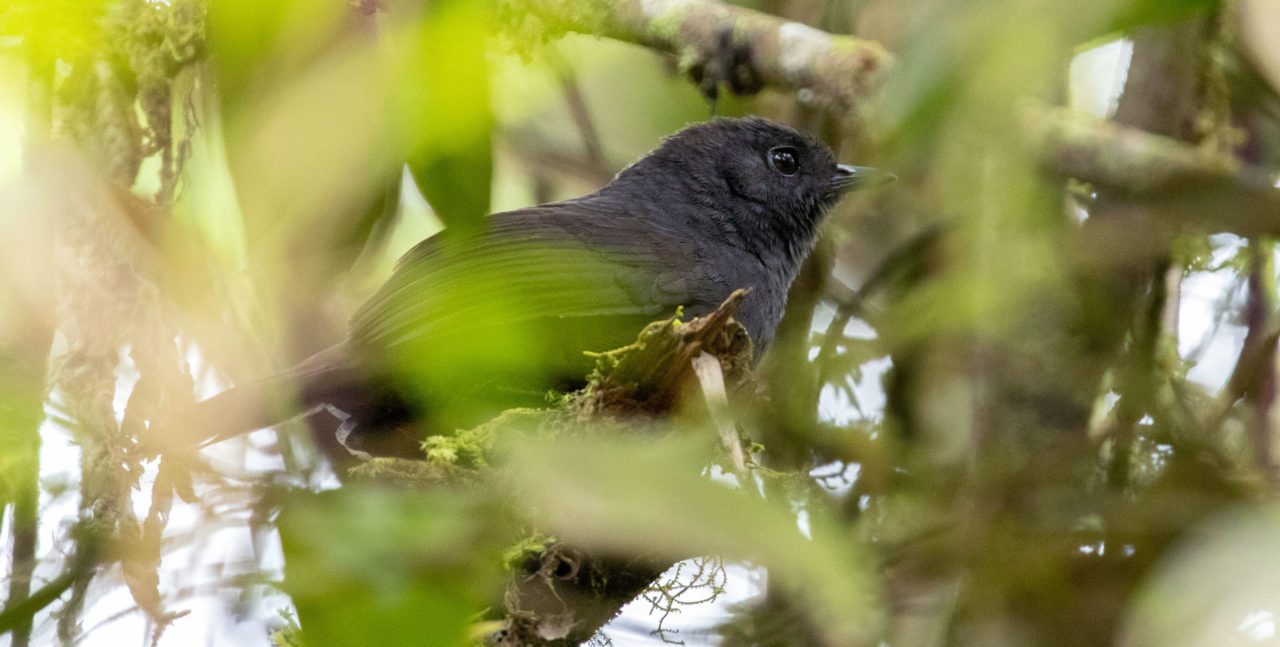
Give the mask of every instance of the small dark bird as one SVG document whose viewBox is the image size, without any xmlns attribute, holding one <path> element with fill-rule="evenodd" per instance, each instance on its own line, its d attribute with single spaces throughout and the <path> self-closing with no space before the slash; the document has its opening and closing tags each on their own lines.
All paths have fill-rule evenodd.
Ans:
<svg viewBox="0 0 1280 647">
<path fill-rule="evenodd" d="M 711 312 L 736 288 L 752 290 L 736 314 L 760 352 L 769 345 L 786 305 L 788 289 L 814 243 L 822 217 L 844 192 L 893 177 L 869 168 L 838 165 L 827 145 L 790 127 L 760 118 L 726 118 L 686 127 L 619 173 L 609 184 L 591 194 L 571 200 L 494 214 L 479 233 L 442 232 L 413 247 L 400 261 L 389 281 L 351 318 L 349 338 L 277 377 L 231 389 L 199 404 L 194 419 L 219 420 L 215 436 L 224 437 L 271 425 L 304 412 L 328 411 L 345 421 L 339 434 L 348 448 L 383 455 L 417 451 L 417 441 L 402 423 L 428 421 L 424 428 L 447 432 L 513 405 L 542 401 L 547 391 L 584 376 L 590 365 L 583 352 L 609 350 L 631 342 L 644 324 L 682 309 L 686 318 Z M 292 406 L 271 405 L 276 396 L 291 386 L 298 395 Z"/>
</svg>

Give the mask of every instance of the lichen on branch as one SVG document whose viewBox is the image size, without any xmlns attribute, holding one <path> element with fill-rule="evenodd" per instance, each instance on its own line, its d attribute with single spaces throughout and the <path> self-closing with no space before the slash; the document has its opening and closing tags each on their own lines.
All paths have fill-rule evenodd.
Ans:
<svg viewBox="0 0 1280 647">
<path fill-rule="evenodd" d="M 723 82 L 736 93 L 751 93 L 766 85 L 794 91 L 800 101 L 845 113 L 858 111 L 874 91 L 884 69 L 892 63 L 892 56 L 876 42 L 843 35 L 835 35 L 795 22 L 748 9 L 700 0 L 592 0 L 581 2 L 570 0 L 501 0 L 499 7 L 507 30 L 520 36 L 544 39 L 570 32 L 598 35 L 644 46 L 676 56 L 681 66 L 708 88 Z"/>
</svg>

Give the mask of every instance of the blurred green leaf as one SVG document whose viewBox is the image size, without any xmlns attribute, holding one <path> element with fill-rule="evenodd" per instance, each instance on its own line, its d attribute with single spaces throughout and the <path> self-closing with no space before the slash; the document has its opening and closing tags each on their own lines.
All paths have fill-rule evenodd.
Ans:
<svg viewBox="0 0 1280 647">
<path fill-rule="evenodd" d="M 1118 11 L 1110 28 L 1119 31 L 1127 31 L 1145 25 L 1165 24 L 1188 18 L 1194 15 L 1206 13 L 1214 10 L 1221 4 L 1221 0 L 1134 0 Z"/>
<path fill-rule="evenodd" d="M 306 0 L 281 0 L 277 2 L 260 2 L 253 0 L 218 0 L 209 3 L 207 23 L 210 58 L 218 83 L 218 89 L 224 105 L 237 106 L 243 99 L 242 93 L 265 76 L 288 77 L 302 61 L 316 56 L 322 46 L 333 38 L 351 9 L 346 2 L 313 2 Z"/>
<path fill-rule="evenodd" d="M 511 448 L 511 470 L 514 488 L 537 512 L 537 518 L 562 540 L 599 550 L 643 555 L 662 554 L 674 559 L 702 555 L 714 555 L 759 561 L 770 569 L 770 579 L 783 583 L 808 603 L 833 644 L 862 644 L 878 632 L 878 609 L 871 561 L 853 537 L 843 537 L 811 509 L 808 519 L 813 538 L 801 534 L 794 512 L 783 501 L 765 501 L 749 493 L 729 488 L 701 475 L 708 461 L 705 442 L 649 438 L 575 439 L 555 444 L 523 443 Z"/>
<path fill-rule="evenodd" d="M 468 627 L 497 596 L 501 581 L 501 542 L 497 512 L 464 493 L 409 491 L 350 486 L 340 490 L 314 494 L 297 494 L 286 497 L 279 524 L 286 560 L 285 588 L 298 608 L 304 641 L 311 645 L 339 646 L 412 644 L 429 645 L 465 645 Z"/>
<path fill-rule="evenodd" d="M 1280 591 L 1274 586 L 1280 571 L 1280 512 L 1273 503 L 1228 510 L 1201 523 L 1161 559 L 1134 598 L 1116 644 L 1127 646 L 1147 645 L 1194 646 L 1250 644 L 1265 644 L 1275 640 L 1274 614 L 1280 606 Z"/>
<path fill-rule="evenodd" d="M 398 96 L 401 102 L 400 127 L 409 143 L 408 166 L 421 192 L 440 218 L 451 227 L 471 227 L 479 224 L 489 211 L 492 174 L 492 133 L 494 118 L 490 98 L 490 77 L 485 48 L 491 31 L 491 20 L 486 3 L 450 0 L 443 2 L 432 2 L 416 33 L 410 56 L 406 62 Z"/>
<path fill-rule="evenodd" d="M 105 0 L 16 0 L 0 3 L 0 34 L 8 36 L 22 36 L 22 47 L 36 59 L 42 59 L 56 57 L 68 62 L 80 60 L 94 51 L 101 43 L 101 21 L 109 3 Z"/>
</svg>

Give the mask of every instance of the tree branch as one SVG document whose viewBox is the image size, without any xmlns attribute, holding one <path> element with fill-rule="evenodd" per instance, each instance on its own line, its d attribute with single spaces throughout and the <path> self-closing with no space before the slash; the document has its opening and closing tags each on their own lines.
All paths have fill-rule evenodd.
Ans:
<svg viewBox="0 0 1280 647">
<path fill-rule="evenodd" d="M 876 42 L 826 32 L 749 9 L 701 0 L 503 0 L 499 11 L 509 19 L 505 21 L 542 39 L 572 32 L 603 36 L 640 45 L 677 56 L 682 69 L 700 77 L 708 73 L 714 81 L 725 81 L 734 92 L 752 93 L 764 85 L 796 91 L 800 101 L 827 107 L 842 112 L 856 111 L 875 89 L 882 70 L 891 64 L 892 56 Z"/>
<path fill-rule="evenodd" d="M 468 449 L 452 452 L 454 459 L 428 453 L 425 460 L 377 458 L 356 467 L 352 475 L 409 488 L 437 488 L 447 484 L 472 483 L 492 474 L 487 467 L 468 467 L 456 463 L 456 456 L 465 453 L 489 454 L 496 438 L 507 437 L 532 425 L 542 434 L 637 432 L 646 429 L 649 422 L 670 414 L 697 383 L 695 358 L 706 358 L 719 369 L 729 393 L 749 385 L 752 344 L 745 331 L 732 317 L 748 291 L 736 290 L 712 313 L 680 324 L 675 317 L 649 324 L 633 344 L 602 354 L 587 386 L 569 396 L 562 408 L 538 411 L 513 409 L 473 430 L 462 431 L 449 442 Z M 503 598 L 501 628 L 487 638 L 488 643 L 506 647 L 579 644 L 589 639 L 682 556 L 601 554 L 556 541 L 539 542 L 515 561 Z M 714 419 L 713 404 L 704 412 Z M 721 438 L 731 447 L 736 439 Z M 498 463 L 487 458 L 477 464 Z"/>
<path fill-rule="evenodd" d="M 1275 186 L 1275 179 L 1268 169 L 1243 164 L 1233 157 L 1210 149 L 1061 109 L 1030 109 L 1023 124 L 1030 144 L 1046 167 L 1056 172 L 1120 192 L 1130 197 L 1155 201 L 1173 206 L 1163 214 L 1177 217 L 1185 222 L 1242 235 L 1280 234 L 1280 191 Z"/>
</svg>

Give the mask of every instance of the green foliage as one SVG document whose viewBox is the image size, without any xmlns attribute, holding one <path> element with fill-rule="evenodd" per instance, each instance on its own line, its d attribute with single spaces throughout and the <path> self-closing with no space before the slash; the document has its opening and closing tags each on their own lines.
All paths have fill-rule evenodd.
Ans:
<svg viewBox="0 0 1280 647">
<path fill-rule="evenodd" d="M 1016 644 L 1073 641 L 1088 644 L 1230 643 L 1250 611 L 1273 606 L 1274 509 L 1275 272 L 1271 239 L 1205 235 L 1243 221 L 1274 234 L 1273 213 L 1248 201 L 1274 185 L 1274 161 L 1276 118 L 1238 100 L 1234 5 L 1213 0 L 965 0 L 772 3 L 783 15 L 764 43 L 741 42 L 741 22 L 691 24 L 692 2 L 326 2 L 199 0 L 14 0 L 0 4 L 0 72 L 0 134 L 6 160 L 28 160 L 24 177 L 0 177 L 0 447 L 0 501 L 8 506 L 12 571 L 0 624 L 22 645 L 24 627 L 53 604 L 61 640 L 75 643 L 95 573 L 119 573 L 159 635 L 191 582 L 172 556 L 251 510 L 256 541 L 281 534 L 285 590 L 298 610 L 267 636 L 272 645 L 473 644 L 505 630 L 560 641 L 586 616 L 603 623 L 678 559 L 648 595 L 668 624 L 685 604 L 709 603 L 724 591 L 723 559 L 767 568 L 769 596 L 735 608 L 728 644 Z M 510 388 L 551 374 L 535 315 L 569 315 L 537 290 L 553 270 L 594 289 L 617 289 L 620 279 L 596 262 L 553 249 L 513 278 L 496 255 L 450 259 L 462 270 L 387 326 L 437 325 L 434 339 L 406 343 L 391 361 L 411 393 L 438 397 L 404 434 L 427 430 L 422 459 L 363 460 L 334 492 L 244 486 L 246 477 L 313 486 L 322 470 L 307 441 L 284 430 L 252 450 L 165 458 L 166 473 L 149 495 L 135 485 L 152 473 L 133 442 L 151 410 L 176 409 L 194 368 L 243 384 L 332 342 L 401 252 L 444 222 L 463 242 L 488 212 L 587 193 L 671 131 L 712 112 L 683 74 L 729 56 L 778 70 L 803 63 L 799 49 L 761 60 L 796 21 L 885 40 L 894 60 L 851 45 L 834 53 L 884 67 L 882 92 L 854 108 L 866 123 L 795 100 L 815 88 L 720 98 L 719 114 L 764 113 L 829 137 L 842 161 L 887 165 L 902 179 L 893 189 L 841 206 L 816 260 L 798 280 L 781 340 L 752 380 L 751 345 L 730 327 L 695 340 L 677 317 L 650 325 L 634 345 L 568 362 L 592 373 L 586 389 L 566 394 Z M 1083 50 L 1140 31 L 1148 38 L 1190 33 L 1165 61 L 1134 53 L 1158 79 L 1128 95 L 1200 140 L 1230 182 L 1211 191 L 1172 172 L 1160 184 L 1139 155 L 1099 156 L 1095 163 L 1121 186 L 1052 176 L 1023 128 L 1026 100 L 1072 105 L 1070 93 L 1097 80 L 1067 71 Z M 714 350 L 730 383 L 727 428 L 710 431 L 704 393 L 682 373 L 691 354 Z M 81 474 L 41 464 L 40 425 L 76 432 Z M 220 572 L 250 612 L 269 565 L 232 563 Z M 1192 142 L 1130 138 L 1117 129 L 1109 135 L 1122 152 L 1187 152 Z M 734 466 L 715 445 L 749 434 L 750 461 Z M 172 506 L 201 520 L 192 535 L 163 531 Z M 675 50 L 671 56 L 590 35 L 605 33 Z M 249 459 L 265 446 L 281 458 L 264 476 Z M 35 517 L 68 509 L 79 485 L 78 521 Z M 406 168 L 429 206 L 400 190 Z M 1235 334 L 1211 336 L 1185 337 L 1199 325 Z M 1191 86 L 1186 115 L 1170 94 Z M 1172 311 L 1178 296 L 1211 304 Z M 1211 369 L 1226 386 L 1201 384 Z"/>
<path fill-rule="evenodd" d="M 473 496 L 457 492 L 409 491 L 350 486 L 339 491 L 318 494 L 296 493 L 282 499 L 279 527 L 287 561 L 285 586 L 296 606 L 307 644 L 339 646 L 344 645 L 399 644 L 410 638 L 414 643 L 447 646 L 470 644 L 467 628 L 473 618 L 490 604 L 501 581 L 501 516 Z"/>
<path fill-rule="evenodd" d="M 492 173 L 492 136 L 494 121 L 489 88 L 490 79 L 486 45 L 492 31 L 487 3 L 452 0 L 430 3 L 410 55 L 404 62 L 403 76 L 398 84 L 401 115 L 399 123 L 406 140 L 416 143 L 408 149 L 408 167 L 420 189 L 437 214 L 451 227 L 466 229 L 478 228 L 489 211 Z"/>
<path fill-rule="evenodd" d="M 1117 12 L 1110 25 L 1113 30 L 1122 32 L 1149 25 L 1165 25 L 1194 16 L 1211 14 L 1223 4 L 1222 0 L 1131 0 L 1125 3 L 1120 3 L 1121 9 Z"/>
<path fill-rule="evenodd" d="M 703 440 L 656 443 L 648 439 L 584 439 L 552 445 L 525 443 L 512 447 L 511 467 L 514 483 L 525 504 L 538 511 L 536 518 L 561 539 L 607 552 L 646 553 L 680 556 L 711 554 L 754 561 L 769 566 L 774 576 L 811 606 L 836 644 L 858 644 L 877 630 L 875 587 L 866 576 L 869 556 L 818 515 L 810 518 L 813 538 L 807 538 L 796 529 L 790 508 L 783 502 L 760 500 L 748 492 L 713 483 L 700 475 L 707 460 Z"/>
<path fill-rule="evenodd" d="M 232 110 L 245 105 L 249 97 L 244 94 L 268 82 L 269 76 L 284 75 L 304 69 L 305 64 L 323 53 L 325 45 L 333 39 L 348 18 L 349 8 L 340 3 L 315 3 L 299 0 L 265 3 L 248 0 L 230 0 L 209 3 L 208 36 L 211 59 L 219 87 L 219 99 Z"/>
<path fill-rule="evenodd" d="M 33 59 L 41 60 L 54 56 L 65 57 L 69 60 L 82 60 L 102 45 L 100 23 L 107 10 L 113 3 L 108 0 L 9 0 L 0 6 L 0 34 L 22 37 L 25 46 Z"/>
</svg>

